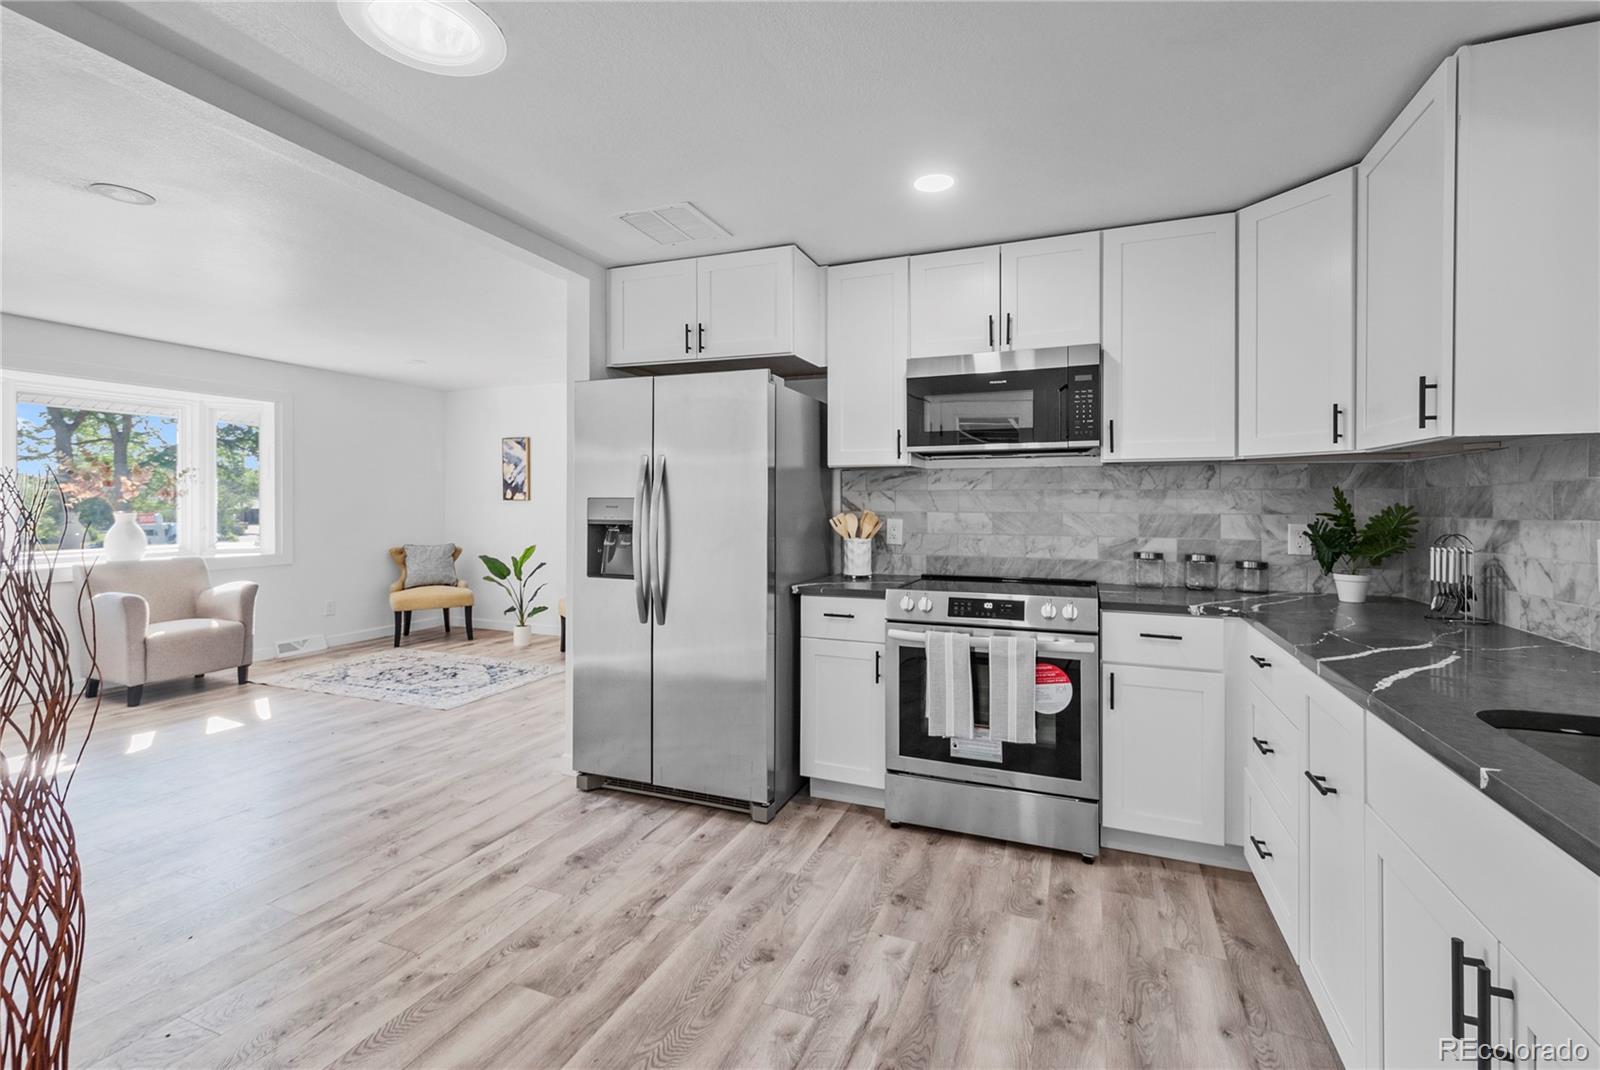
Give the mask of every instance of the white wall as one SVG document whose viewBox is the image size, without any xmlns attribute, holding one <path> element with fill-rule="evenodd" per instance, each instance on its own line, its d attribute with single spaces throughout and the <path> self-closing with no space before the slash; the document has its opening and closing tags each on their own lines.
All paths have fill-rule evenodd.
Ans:
<svg viewBox="0 0 1600 1070">
<path fill-rule="evenodd" d="M 257 390 L 289 395 L 292 421 L 287 436 L 292 533 L 291 562 L 280 565 L 255 565 L 215 574 L 218 581 L 249 577 L 262 585 L 257 604 L 257 658 L 277 639 L 320 633 L 336 644 L 388 633 L 393 625 L 386 595 L 396 573 L 386 551 L 391 544 L 461 539 L 445 521 L 445 395 L 439 391 L 7 315 L 0 317 L 0 369 L 32 371 L 235 395 Z M 323 615 L 329 600 L 336 604 L 333 617 Z"/>
<path fill-rule="evenodd" d="M 510 628 L 515 618 L 503 613 L 508 601 L 503 591 L 480 578 L 485 574 L 477 555 L 487 553 L 504 561 L 530 543 L 539 546 L 533 560 L 546 562 L 537 579 L 548 584 L 537 602 L 549 608 L 529 622 L 536 632 L 555 634 L 559 629 L 558 602 L 567 590 L 567 384 L 560 382 L 543 385 L 464 390 L 448 393 L 445 399 L 445 537 L 464 547 L 458 574 L 470 581 L 476 595 L 475 622 L 487 627 Z M 530 501 L 502 501 L 499 462 L 501 437 L 530 436 Z"/>
</svg>

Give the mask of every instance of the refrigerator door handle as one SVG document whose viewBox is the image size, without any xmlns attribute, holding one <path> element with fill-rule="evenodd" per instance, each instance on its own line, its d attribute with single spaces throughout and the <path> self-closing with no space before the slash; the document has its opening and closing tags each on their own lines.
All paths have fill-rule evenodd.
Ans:
<svg viewBox="0 0 1600 1070">
<path fill-rule="evenodd" d="M 635 583 L 636 605 L 639 623 L 648 624 L 650 620 L 650 605 L 648 587 L 648 551 L 645 544 L 649 531 L 649 517 L 647 511 L 647 497 L 650 492 L 649 455 L 641 455 L 633 512 L 632 560 Z"/>
<path fill-rule="evenodd" d="M 670 529 L 666 500 L 666 455 L 661 453 L 658 457 L 650 510 L 653 553 L 650 576 L 657 625 L 665 622 L 667 600 L 668 574 L 667 564 L 670 553 Z"/>
</svg>

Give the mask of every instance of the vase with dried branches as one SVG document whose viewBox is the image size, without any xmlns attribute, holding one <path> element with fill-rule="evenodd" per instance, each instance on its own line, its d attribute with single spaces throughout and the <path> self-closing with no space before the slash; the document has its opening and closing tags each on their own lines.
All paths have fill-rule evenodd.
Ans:
<svg viewBox="0 0 1600 1070">
<path fill-rule="evenodd" d="M 65 798 L 99 708 L 95 700 L 70 760 L 66 754 L 74 742 L 69 729 L 83 697 L 73 678 L 67 629 L 51 607 L 50 592 L 61 543 L 39 546 L 39 523 L 50 511 L 65 508 L 61 485 L 52 477 L 39 479 L 0 469 L 0 705 L 0 964 L 0 998 L 3 1002 L 4 1032 L 0 1045 L 0 1065 L 8 1070 L 67 1067 L 72 1018 L 84 950 L 85 916 L 81 866 Z M 76 607 L 80 617 L 93 611 L 86 584 L 78 592 Z M 89 675 L 95 675 L 93 643 L 88 652 Z M 92 620 L 79 634 L 93 636 Z"/>
</svg>

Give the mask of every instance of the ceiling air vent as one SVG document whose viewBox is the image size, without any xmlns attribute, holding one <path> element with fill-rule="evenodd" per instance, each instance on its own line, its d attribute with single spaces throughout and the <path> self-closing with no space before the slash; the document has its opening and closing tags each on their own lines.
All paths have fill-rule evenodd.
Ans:
<svg viewBox="0 0 1600 1070">
<path fill-rule="evenodd" d="M 692 241 L 725 239 L 732 235 L 689 202 L 684 202 L 650 209 L 622 213 L 618 218 L 660 245 L 673 245 Z"/>
</svg>

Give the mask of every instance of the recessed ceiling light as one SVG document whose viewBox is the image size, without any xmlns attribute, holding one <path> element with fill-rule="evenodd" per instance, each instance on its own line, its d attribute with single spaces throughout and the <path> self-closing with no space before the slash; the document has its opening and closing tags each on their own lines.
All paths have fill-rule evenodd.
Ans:
<svg viewBox="0 0 1600 1070">
<path fill-rule="evenodd" d="M 339 12 L 352 31 L 375 50 L 397 61 L 422 71 L 452 76 L 469 76 L 487 73 L 499 67 L 506 57 L 505 38 L 496 24 L 482 9 L 464 0 L 338 0 Z"/>
<path fill-rule="evenodd" d="M 955 179 L 951 175 L 940 173 L 934 173 L 919 177 L 913 183 L 915 190 L 926 193 L 937 193 L 947 191 L 955 185 Z"/>
<path fill-rule="evenodd" d="M 96 182 L 88 185 L 89 190 L 108 198 L 125 204 L 143 206 L 156 203 L 156 197 L 137 189 L 110 183 Z"/>
</svg>

